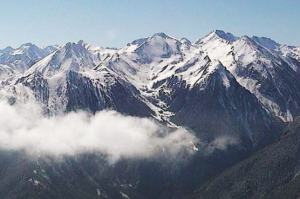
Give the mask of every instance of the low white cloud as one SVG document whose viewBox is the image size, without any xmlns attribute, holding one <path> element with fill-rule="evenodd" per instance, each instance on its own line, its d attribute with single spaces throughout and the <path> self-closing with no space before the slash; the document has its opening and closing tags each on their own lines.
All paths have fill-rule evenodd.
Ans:
<svg viewBox="0 0 300 199">
<path fill-rule="evenodd" d="M 216 150 L 226 151 L 229 146 L 239 145 L 240 141 L 238 138 L 231 136 L 227 135 L 223 135 L 216 138 L 212 141 L 206 145 L 205 150 L 208 154 L 209 155 Z"/>
<path fill-rule="evenodd" d="M 175 155 L 183 150 L 193 151 L 193 143 L 197 142 L 195 136 L 182 128 L 170 131 L 170 130 L 149 119 L 125 116 L 113 111 L 103 111 L 93 115 L 83 112 L 72 113 L 51 117 L 43 115 L 41 109 L 38 105 L 31 103 L 9 105 L 5 100 L 0 101 L 0 149 L 5 150 L 20 150 L 32 155 L 51 155 L 55 156 L 68 155 L 74 155 L 91 152 L 104 154 L 112 160 L 116 160 L 120 158 L 153 157 L 163 151 Z"/>
<path fill-rule="evenodd" d="M 211 145 L 212 147 L 220 150 L 226 150 L 228 146 L 236 145 L 240 142 L 239 141 L 237 138 L 230 136 L 221 136 L 217 138 L 211 143 Z"/>
</svg>

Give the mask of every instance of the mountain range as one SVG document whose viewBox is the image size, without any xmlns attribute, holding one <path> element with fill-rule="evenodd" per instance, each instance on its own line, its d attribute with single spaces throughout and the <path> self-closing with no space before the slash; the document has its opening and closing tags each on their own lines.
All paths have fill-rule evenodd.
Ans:
<svg viewBox="0 0 300 199">
<path fill-rule="evenodd" d="M 151 118 L 161 124 L 172 128 L 185 127 L 195 134 L 202 142 L 210 145 L 218 138 L 229 138 L 236 141 L 224 150 L 216 150 L 211 155 L 196 154 L 186 163 L 178 165 L 154 160 L 132 161 L 125 160 L 119 162 L 113 167 L 107 165 L 100 155 L 91 154 L 76 158 L 68 158 L 63 162 L 55 163 L 51 160 L 28 160 L 18 152 L 0 154 L 1 162 L 0 167 L 1 173 L 0 198 L 157 198 L 262 198 L 269 188 L 257 193 L 252 186 L 249 193 L 245 191 L 245 187 L 236 185 L 233 180 L 247 181 L 242 166 L 250 164 L 250 170 L 253 166 L 249 161 L 261 161 L 261 157 L 268 153 L 268 147 L 275 148 L 284 144 L 288 138 L 281 139 L 288 125 L 295 123 L 300 113 L 300 47 L 284 45 L 265 37 L 236 36 L 217 29 L 193 43 L 185 38 L 177 39 L 164 33 L 157 33 L 149 37 L 136 40 L 119 49 L 98 47 L 81 41 L 74 43 L 70 42 L 60 46 L 55 45 L 42 48 L 30 43 L 24 44 L 15 49 L 10 47 L 0 50 L 0 89 L 9 95 L 11 102 L 32 99 L 41 104 L 46 114 L 51 116 L 74 111 L 82 110 L 92 113 L 109 109 L 126 115 Z M 233 192 L 225 192 L 229 185 L 225 185 L 226 179 L 235 185 Z M 40 184 L 36 185 L 31 177 L 33 169 Z M 33 183 L 29 185 L 26 180 L 19 176 L 27 176 Z M 14 187 L 13 192 L 8 192 L 9 187 Z M 290 150 L 286 147 L 280 147 L 284 150 Z M 217 192 L 225 195 L 213 195 Z"/>
</svg>

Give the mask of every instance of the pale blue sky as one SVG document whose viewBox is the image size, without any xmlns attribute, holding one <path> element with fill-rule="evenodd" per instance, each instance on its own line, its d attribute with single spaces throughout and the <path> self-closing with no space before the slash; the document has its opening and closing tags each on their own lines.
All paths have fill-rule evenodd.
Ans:
<svg viewBox="0 0 300 199">
<path fill-rule="evenodd" d="M 10 45 L 14 47 L 26 42 L 31 42 L 42 46 L 50 44 L 62 44 L 69 41 L 77 41 L 81 39 L 103 46 L 120 47 L 137 38 L 149 36 L 156 32 L 165 32 L 168 34 L 179 38 L 185 36 L 193 41 L 203 36 L 212 30 L 217 29 L 221 29 L 239 35 L 254 35 L 271 37 L 279 42 L 294 45 L 300 45 L 300 0 L 8 0 L 0 0 L 0 47 L 2 47 Z"/>
</svg>

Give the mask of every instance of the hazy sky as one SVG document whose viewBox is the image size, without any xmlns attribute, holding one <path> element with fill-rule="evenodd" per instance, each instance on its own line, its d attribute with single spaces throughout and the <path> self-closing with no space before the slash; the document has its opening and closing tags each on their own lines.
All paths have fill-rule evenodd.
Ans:
<svg viewBox="0 0 300 199">
<path fill-rule="evenodd" d="M 0 47 L 2 47 L 10 45 L 14 47 L 26 42 L 32 42 L 42 46 L 50 44 L 62 44 L 68 41 L 77 41 L 81 39 L 102 46 L 120 47 L 137 38 L 149 36 L 156 32 L 165 32 L 168 34 L 179 38 L 185 36 L 193 41 L 203 36 L 212 30 L 217 29 L 221 29 L 239 35 L 254 35 L 271 37 L 279 42 L 294 45 L 300 45 L 300 0 L 8 0 L 0 0 Z"/>
</svg>

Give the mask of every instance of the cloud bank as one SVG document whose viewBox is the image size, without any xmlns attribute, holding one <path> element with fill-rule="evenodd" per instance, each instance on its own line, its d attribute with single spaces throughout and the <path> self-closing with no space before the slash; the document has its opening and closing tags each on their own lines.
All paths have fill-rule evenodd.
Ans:
<svg viewBox="0 0 300 199">
<path fill-rule="evenodd" d="M 0 149 L 5 150 L 20 150 L 32 155 L 51 155 L 55 156 L 70 155 L 75 155 L 85 153 L 101 153 L 114 160 L 121 158 L 151 157 L 162 152 L 166 152 L 175 155 L 183 150 L 193 151 L 193 143 L 197 142 L 196 137 L 184 129 L 169 130 L 149 119 L 125 116 L 113 111 L 103 111 L 93 115 L 83 112 L 70 113 L 63 115 L 52 117 L 44 116 L 41 109 L 38 105 L 31 103 L 9 105 L 5 100 L 0 101 Z"/>
</svg>

